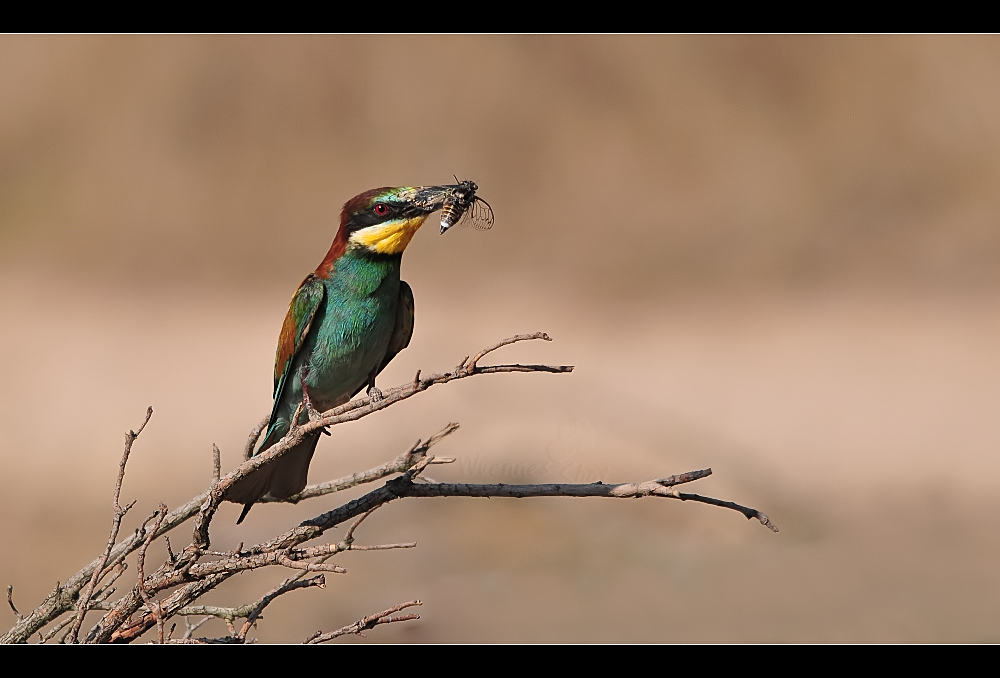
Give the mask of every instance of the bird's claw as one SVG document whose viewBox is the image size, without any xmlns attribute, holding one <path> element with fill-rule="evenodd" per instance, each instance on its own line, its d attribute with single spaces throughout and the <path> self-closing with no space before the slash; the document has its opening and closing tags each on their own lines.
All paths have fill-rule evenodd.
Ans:
<svg viewBox="0 0 1000 678">
<path fill-rule="evenodd" d="M 373 385 L 371 385 L 368 390 L 367 394 L 373 404 L 374 403 L 383 400 L 384 397 L 382 393 L 378 388 Z"/>
<path fill-rule="evenodd" d="M 301 385 L 302 386 L 303 402 L 305 411 L 306 411 L 309 421 L 314 422 L 321 420 L 323 418 L 321 413 L 316 409 L 312 402 L 305 384 L 304 378 Z"/>
<path fill-rule="evenodd" d="M 306 408 L 307 414 L 310 422 L 315 422 L 319 421 L 323 419 L 322 414 L 315 409 L 310 403 Z"/>
</svg>

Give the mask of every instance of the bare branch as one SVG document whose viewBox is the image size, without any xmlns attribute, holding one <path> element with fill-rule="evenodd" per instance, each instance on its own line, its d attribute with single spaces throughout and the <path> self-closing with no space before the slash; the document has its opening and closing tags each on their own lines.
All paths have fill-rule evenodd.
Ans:
<svg viewBox="0 0 1000 678">
<path fill-rule="evenodd" d="M 394 617 L 390 615 L 410 607 L 421 606 L 422 602 L 418 600 L 414 600 L 397 605 L 382 612 L 368 616 L 354 623 L 328 633 L 317 632 L 305 640 L 304 644 L 318 644 L 329 641 L 341 636 L 353 634 L 362 635 L 364 631 L 373 628 L 378 625 L 419 619 L 419 615 L 411 614 Z"/>
<path fill-rule="evenodd" d="M 222 476 L 220 450 L 213 443 L 213 478 L 209 489 L 171 512 L 161 505 L 133 534 L 116 543 L 124 510 L 118 503 L 129 451 L 138 433 L 129 432 L 114 496 L 116 518 L 105 553 L 52 591 L 29 616 L 18 615 L 9 590 L 7 599 L 18 620 L 0 642 L 24 642 L 29 636 L 72 609 L 77 611 L 41 637 L 44 643 L 70 625 L 62 640 L 76 642 L 86 610 L 100 609 L 108 611 L 87 636 L 87 642 L 131 642 L 156 625 L 158 641 L 176 643 L 243 642 L 264 608 L 277 596 L 292 590 L 326 583 L 322 576 L 306 578 L 311 572 L 346 572 L 341 566 L 325 562 L 337 554 L 353 550 L 383 550 L 415 547 L 413 542 L 356 546 L 354 532 L 374 510 L 398 498 L 448 496 L 482 497 L 601 496 L 615 498 L 655 496 L 704 503 L 738 511 L 777 532 L 767 516 L 754 509 L 723 500 L 678 491 L 673 487 L 711 475 L 710 468 L 639 483 L 587 484 L 490 485 L 437 483 L 421 475 L 428 465 L 453 462 L 455 458 L 431 456 L 428 450 L 459 427 L 451 423 L 425 442 L 417 441 L 409 450 L 392 461 L 369 470 L 309 487 L 289 500 L 295 502 L 399 475 L 363 496 L 305 522 L 269 540 L 244 549 L 243 544 L 229 554 L 209 550 L 209 526 L 231 485 L 292 449 L 306 437 L 333 425 L 361 419 L 436 385 L 472 376 L 505 372 L 567 373 L 573 367 L 523 364 L 478 366 L 478 362 L 495 350 L 517 342 L 537 339 L 550 340 L 544 332 L 508 338 L 464 360 L 452 371 L 422 377 L 419 370 L 412 381 L 382 393 L 380 398 L 362 397 L 323 413 L 311 412 L 307 422 L 291 427 L 288 434 L 265 452 L 251 455 L 269 419 L 262 420 L 249 435 L 243 464 Z M 230 608 L 194 605 L 197 600 L 239 572 L 269 566 L 290 568 L 298 572 L 254 603 Z M 167 559 L 154 573 L 145 572 L 148 545 L 194 516 L 192 542 L 176 555 L 167 538 Z M 400 610 L 420 603 L 414 600 L 326 634 L 316 633 L 308 642 L 321 642 L 383 624 L 414 619 L 416 615 L 391 616 Z M 112 603 L 113 585 L 125 569 L 124 557 L 138 549 L 137 583 Z M 231 635 L 220 638 L 192 638 L 195 629 L 212 617 L 226 620 Z M 337 526 L 353 520 L 341 542 L 302 547 Z M 183 638 L 164 637 L 164 623 L 174 616 L 184 617 L 187 630 Z M 188 624 L 187 616 L 205 616 L 195 625 Z M 238 617 L 247 620 L 238 631 L 233 624 Z M 152 415 L 150 408 L 140 434 Z M 97 590 L 107 576 L 111 579 Z"/>
<path fill-rule="evenodd" d="M 689 494 L 667 489 L 661 482 L 655 480 L 639 483 L 607 484 L 600 483 L 586 484 L 537 484 L 529 485 L 436 483 L 426 484 L 410 483 L 405 496 L 416 497 L 457 496 L 476 497 L 507 497 L 518 498 L 551 496 L 633 498 L 656 496 L 710 504 L 738 511 L 749 519 L 755 519 L 776 533 L 779 529 L 760 511 L 731 502 L 695 494 Z M 709 475 L 703 471 L 696 471 L 681 476 L 701 474 Z"/>
<path fill-rule="evenodd" d="M 616 498 L 634 498 L 652 496 L 708 503 L 738 510 L 745 515 L 756 518 L 771 529 L 776 529 L 767 517 L 754 509 L 698 495 L 682 494 L 654 480 L 637 483 L 609 484 L 539 484 L 535 485 L 477 484 L 418 484 L 413 480 L 434 458 L 424 457 L 402 476 L 388 481 L 381 487 L 338 508 L 303 523 L 282 535 L 246 550 L 247 555 L 232 559 L 194 565 L 186 572 L 162 577 L 159 586 L 164 588 L 182 583 L 186 577 L 207 578 L 185 586 L 166 600 L 180 603 L 170 614 L 201 594 L 202 583 L 214 577 L 218 578 L 212 587 L 241 570 L 275 564 L 289 566 L 298 557 L 349 549 L 350 545 L 296 551 L 294 547 L 321 535 L 327 530 L 352 518 L 364 517 L 377 507 L 403 497 L 442 497 L 449 496 L 482 497 L 590 496 Z M 111 639 L 127 640 L 138 636 L 156 622 L 147 614 L 110 636 Z M 684 475 L 705 477 L 705 470 Z M 310 567 L 303 563 L 297 566 L 305 569 Z"/>
<path fill-rule="evenodd" d="M 112 526 L 106 548 L 79 600 L 76 618 L 67 637 L 67 643 L 75 643 L 86 612 L 89 601 L 107 563 L 116 542 L 122 519 L 135 502 L 134 501 L 123 508 L 119 503 L 121 489 L 129 456 L 134 442 L 142 432 L 150 419 L 153 412 L 152 407 L 148 407 L 144 421 L 137 432 L 130 431 L 126 434 L 124 450 L 119 466 L 119 471 L 113 497 L 113 517 Z"/>
<path fill-rule="evenodd" d="M 754 518 L 773 531 L 778 531 L 765 514 L 751 508 L 698 495 L 684 494 L 668 488 L 654 480 L 637 483 L 609 484 L 598 483 L 586 484 L 539 484 L 531 485 L 414 483 L 414 477 L 429 461 L 425 458 L 424 462 L 397 478 L 388 481 L 383 486 L 333 510 L 304 522 L 297 528 L 275 539 L 270 543 L 287 545 L 303 542 L 317 537 L 325 531 L 356 516 L 396 499 L 404 497 L 444 497 L 448 496 L 521 498 L 547 496 L 630 498 L 653 496 L 707 503 L 737 510 L 749 518 Z"/>
<path fill-rule="evenodd" d="M 164 572 L 153 582 L 147 579 L 146 584 L 150 590 L 173 587 L 195 578 L 159 604 L 167 619 L 204 593 L 240 571 L 271 565 L 280 565 L 308 571 L 333 569 L 338 567 L 301 563 L 302 559 L 352 549 L 347 539 L 335 546 L 295 549 L 297 545 L 320 536 L 327 530 L 352 518 L 358 518 L 353 528 L 375 508 L 401 497 L 432 496 L 528 497 L 533 496 L 601 496 L 615 498 L 630 498 L 650 496 L 699 501 L 706 503 L 721 501 L 694 495 L 681 494 L 654 480 L 641 483 L 609 484 L 549 484 L 531 485 L 417 484 L 413 480 L 433 461 L 433 457 L 425 456 L 400 477 L 388 481 L 381 487 L 332 511 L 308 521 L 268 542 L 251 547 L 234 556 L 217 561 L 193 564 L 185 570 Z M 149 612 L 114 631 L 115 625 L 120 624 L 136 611 L 141 601 L 131 593 L 109 615 L 118 615 L 93 639 L 126 642 L 137 637 L 157 622 Z M 738 507 L 745 515 L 749 514 L 770 527 L 770 521 L 752 508 Z M 706 476 L 707 470 L 683 475 L 680 479 Z M 726 503 L 721 505 L 731 508 L 740 506 Z"/>
</svg>

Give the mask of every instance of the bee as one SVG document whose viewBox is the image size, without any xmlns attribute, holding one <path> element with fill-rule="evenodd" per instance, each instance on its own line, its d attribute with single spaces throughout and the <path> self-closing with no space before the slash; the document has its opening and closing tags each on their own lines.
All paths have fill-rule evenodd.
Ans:
<svg viewBox="0 0 1000 678">
<path fill-rule="evenodd" d="M 491 207 L 487 201 L 475 195 L 478 187 L 472 180 L 460 181 L 456 178 L 457 186 L 446 199 L 442 208 L 440 227 L 440 233 L 442 234 L 458 222 L 470 223 L 479 230 L 487 230 L 492 227 L 494 220 L 494 215 Z"/>
</svg>

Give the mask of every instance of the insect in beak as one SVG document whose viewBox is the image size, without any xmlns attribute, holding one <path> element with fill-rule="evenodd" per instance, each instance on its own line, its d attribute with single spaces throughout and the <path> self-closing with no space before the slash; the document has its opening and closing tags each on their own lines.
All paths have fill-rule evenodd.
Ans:
<svg viewBox="0 0 1000 678">
<path fill-rule="evenodd" d="M 458 182 L 451 194 L 446 198 L 442 209 L 440 225 L 440 233 L 444 234 L 450 228 L 465 218 L 477 228 L 481 230 L 486 230 L 492 227 L 494 219 L 493 212 L 488 202 L 475 195 L 478 187 L 474 182 L 467 180 Z"/>
</svg>

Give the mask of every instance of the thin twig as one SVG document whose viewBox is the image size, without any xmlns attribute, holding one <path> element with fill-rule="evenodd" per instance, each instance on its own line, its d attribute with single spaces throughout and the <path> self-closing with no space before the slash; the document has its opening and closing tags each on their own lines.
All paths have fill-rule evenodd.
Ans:
<svg viewBox="0 0 1000 678">
<path fill-rule="evenodd" d="M 252 429 L 248 437 L 248 440 L 243 453 L 243 457 L 244 461 L 249 460 L 253 455 L 254 448 L 263 431 L 268 424 L 270 419 L 270 414 L 268 414 Z"/>
<path fill-rule="evenodd" d="M 354 540 L 354 533 L 357 529 L 378 507 L 376 507 L 367 511 L 358 517 L 349 527 L 345 534 L 343 542 L 348 545 L 352 544 Z"/>
<path fill-rule="evenodd" d="M 742 513 L 748 520 L 755 519 L 776 534 L 780 530 L 771 521 L 768 516 L 761 511 L 732 502 L 713 498 L 695 494 L 681 493 L 677 493 L 677 497 L 683 501 L 694 501 L 707 504 L 731 509 Z"/>
<path fill-rule="evenodd" d="M 196 630 L 212 618 L 212 616 L 205 616 L 203 619 L 192 625 L 186 617 L 184 619 L 186 627 L 185 633 L 182 639 L 187 640 L 191 638 L 195 630 Z"/>
<path fill-rule="evenodd" d="M 121 562 L 112 570 L 110 579 L 103 587 L 93 594 L 92 600 L 97 600 L 106 598 L 110 594 L 113 589 L 113 585 L 126 570 L 128 566 L 126 562 Z"/>
<path fill-rule="evenodd" d="M 7 591 L 7 601 L 9 606 L 13 612 L 17 621 L 18 622 L 22 621 L 23 617 L 16 607 L 12 599 L 13 586 L 8 584 Z"/>
<path fill-rule="evenodd" d="M 75 616 L 70 616 L 57 624 L 41 638 L 40 643 L 44 644 L 57 635 L 64 628 L 75 621 Z"/>
<path fill-rule="evenodd" d="M 112 526 L 106 548 L 93 572 L 89 582 L 80 597 L 75 621 L 67 637 L 67 643 L 75 643 L 86 612 L 89 601 L 107 563 L 116 542 L 122 519 L 135 503 L 135 500 L 123 508 L 119 503 L 121 489 L 130 452 L 134 442 L 142 432 L 150 419 L 153 412 L 152 407 L 148 407 L 144 421 L 137 431 L 130 431 L 126 434 L 124 450 L 119 466 L 119 471 L 113 497 L 113 517 Z"/>
<path fill-rule="evenodd" d="M 361 523 L 379 507 L 375 507 L 359 516 L 349 527 L 343 539 L 339 543 L 293 550 L 294 555 L 299 559 L 321 557 L 325 559 L 346 551 L 366 551 L 414 548 L 418 545 L 414 542 L 359 546 L 354 543 L 354 533 Z"/>
<path fill-rule="evenodd" d="M 296 552 L 296 554 L 303 558 L 309 558 L 321 556 L 334 555 L 346 551 L 367 551 L 401 549 L 414 548 L 418 545 L 416 542 L 370 545 L 352 545 L 345 546 L 342 541 L 340 544 L 330 544 L 323 546 L 307 548 Z"/>
<path fill-rule="evenodd" d="M 279 596 L 297 589 L 313 587 L 325 588 L 325 578 L 322 574 L 308 579 L 289 579 L 262 597 L 247 617 L 245 622 L 236 636 L 240 642 L 245 642 L 246 635 L 259 617 L 264 608 Z"/>
<path fill-rule="evenodd" d="M 159 644 L 164 644 L 164 621 L 161 609 L 158 602 L 152 600 L 146 588 L 144 566 L 146 553 L 155 536 L 160 524 L 167 513 L 167 506 L 161 503 L 159 510 L 159 516 L 156 523 L 146 539 L 138 553 L 137 560 L 137 571 L 139 592 L 147 607 L 155 619 L 157 627 Z"/>
<path fill-rule="evenodd" d="M 365 617 L 358 621 L 334 631 L 326 633 L 317 632 L 305 640 L 304 644 L 319 644 L 346 635 L 354 634 L 363 636 L 363 631 L 371 629 L 378 625 L 419 619 L 419 615 L 411 614 L 394 617 L 390 616 L 404 609 L 415 606 L 422 606 L 422 601 L 414 600 L 397 605 L 382 612 Z"/>
</svg>

